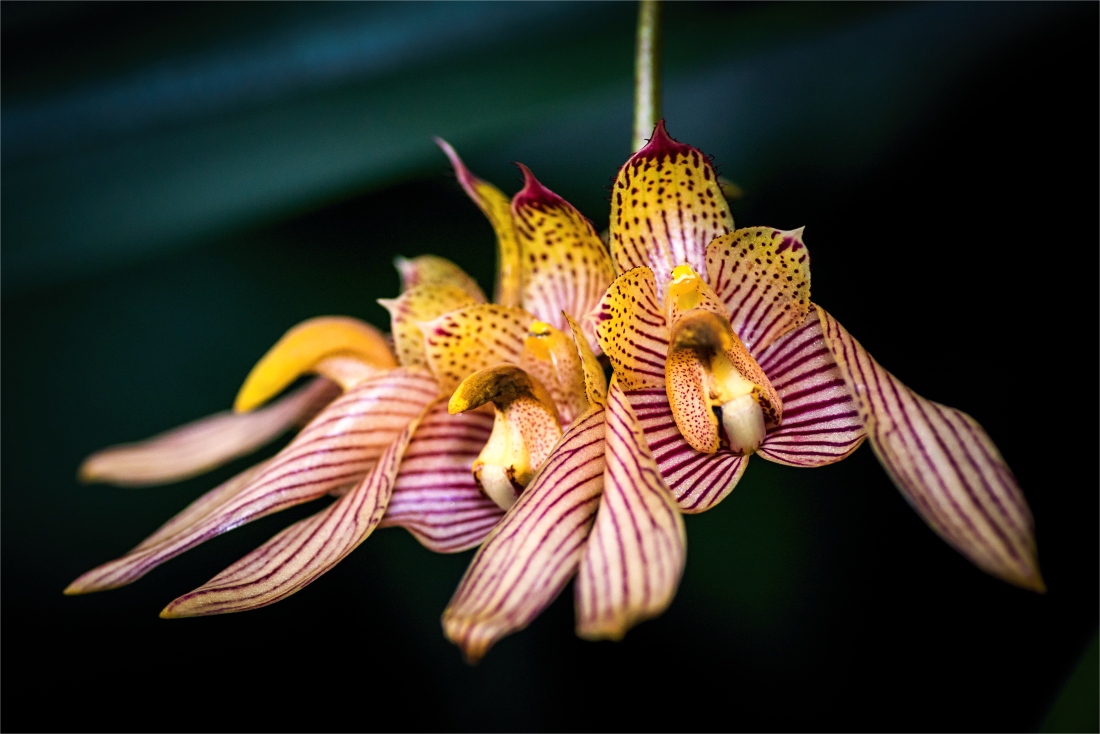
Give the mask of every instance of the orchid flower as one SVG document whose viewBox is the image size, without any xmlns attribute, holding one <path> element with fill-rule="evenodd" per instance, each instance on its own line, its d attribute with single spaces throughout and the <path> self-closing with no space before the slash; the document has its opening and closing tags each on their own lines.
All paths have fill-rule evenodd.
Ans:
<svg viewBox="0 0 1100 734">
<path fill-rule="evenodd" d="M 405 526 L 425 547 L 438 552 L 456 552 L 478 545 L 536 470 L 561 433 L 561 423 L 585 409 L 580 358 L 573 340 L 588 341 L 566 314 L 590 312 L 613 277 L 610 257 L 586 218 L 540 184 L 525 167 L 525 187 L 511 202 L 494 187 L 472 176 L 448 144 L 441 142 L 468 193 L 484 208 L 497 231 L 500 255 L 497 304 L 488 304 L 476 282 L 450 261 L 432 255 L 396 262 L 404 287 L 399 298 L 379 300 L 391 313 L 392 345 L 371 325 L 346 317 L 320 317 L 293 327 L 255 366 L 237 395 L 233 413 L 221 413 L 139 443 L 107 449 L 88 458 L 79 472 L 84 480 L 135 486 L 162 483 L 195 475 L 250 452 L 302 420 L 309 423 L 283 450 L 203 495 L 130 552 L 81 576 L 65 590 L 70 595 L 130 584 L 160 564 L 210 538 L 267 514 L 329 494 L 338 498 L 324 510 L 289 527 L 196 590 L 178 598 L 161 611 L 164 617 L 195 616 L 248 610 L 276 602 L 303 588 L 335 565 L 378 527 Z M 322 377 L 265 407 L 259 407 L 308 372 Z M 465 405 L 447 399 L 472 374 Z M 507 363 L 506 378 L 485 382 L 486 370 Z M 496 415 L 477 408 L 492 401 Z M 515 392 L 519 383 L 530 388 L 523 396 Z M 558 326 L 574 332 L 569 339 Z"/>
<path fill-rule="evenodd" d="M 984 571 L 1021 587 L 1042 592 L 1030 511 L 1013 476 L 985 431 L 967 414 L 920 397 L 880 366 L 832 316 L 810 300 L 809 256 L 801 232 L 758 227 L 736 230 L 712 165 L 703 153 L 669 137 L 661 120 L 649 141 L 622 166 L 612 189 L 610 248 L 618 275 L 593 315 L 599 344 L 614 369 L 611 390 L 567 430 L 536 477 L 479 550 L 442 617 L 445 632 L 471 660 L 478 660 L 497 640 L 528 625 L 575 575 L 576 634 L 589 639 L 619 639 L 635 623 L 661 613 L 672 602 L 686 558 L 683 513 L 699 513 L 714 507 L 733 490 L 752 456 L 796 467 L 819 467 L 848 457 L 866 438 L 900 492 L 935 532 Z"/>
</svg>

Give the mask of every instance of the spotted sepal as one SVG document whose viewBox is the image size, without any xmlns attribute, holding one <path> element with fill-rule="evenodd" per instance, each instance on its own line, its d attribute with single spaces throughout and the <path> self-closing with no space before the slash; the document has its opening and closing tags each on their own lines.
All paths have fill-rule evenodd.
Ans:
<svg viewBox="0 0 1100 734">
<path fill-rule="evenodd" d="M 662 301 L 674 267 L 685 262 L 698 272 L 705 272 L 705 252 L 708 242 L 733 230 L 733 220 L 720 188 L 714 168 L 706 156 L 696 149 L 669 138 L 662 120 L 657 126 L 649 143 L 632 156 L 621 169 L 613 186 L 610 222 L 610 250 L 617 271 L 621 273 L 642 266 L 650 267 L 656 276 L 658 303 Z"/>
<path fill-rule="evenodd" d="M 424 338 L 428 366 L 439 382 L 443 393 L 450 393 L 468 376 L 479 370 L 505 363 L 515 364 L 519 361 L 529 329 L 535 318 L 523 309 L 492 304 L 479 304 L 450 312 L 420 325 Z"/>
<path fill-rule="evenodd" d="M 802 229 L 785 231 L 764 227 L 740 229 L 718 238 L 707 247 L 707 268 L 708 280 L 727 310 L 734 330 L 753 355 L 757 355 L 782 335 L 798 327 L 811 311 L 809 254 L 802 240 Z"/>
<path fill-rule="evenodd" d="M 465 290 L 455 285 L 425 284 L 409 289 L 395 299 L 378 299 L 378 303 L 388 310 L 391 317 L 391 330 L 398 359 L 404 367 L 423 367 L 428 365 L 421 323 L 429 321 L 449 312 L 468 306 L 477 305 L 478 301 Z"/>
<path fill-rule="evenodd" d="M 567 325 L 563 314 L 579 317 L 594 309 L 614 276 L 613 268 L 607 251 L 590 222 L 570 204 L 541 184 L 526 166 L 520 165 L 525 178 L 524 188 L 513 198 L 512 209 L 515 232 L 519 243 L 522 261 L 522 306 L 541 320 L 560 330 L 565 330 Z"/>
</svg>

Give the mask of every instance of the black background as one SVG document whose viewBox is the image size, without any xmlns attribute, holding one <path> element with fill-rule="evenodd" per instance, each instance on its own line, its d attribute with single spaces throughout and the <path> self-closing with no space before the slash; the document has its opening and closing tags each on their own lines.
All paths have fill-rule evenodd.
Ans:
<svg viewBox="0 0 1100 734">
<path fill-rule="evenodd" d="M 438 618 L 471 555 L 433 556 L 401 530 L 381 530 L 331 573 L 289 600 L 257 612 L 197 620 L 160 621 L 157 611 L 316 506 L 280 513 L 207 543 L 121 590 L 71 599 L 59 593 L 78 574 L 127 550 L 197 494 L 248 462 L 165 489 L 131 490 L 78 486 L 72 476 L 81 457 L 105 444 L 141 437 L 227 406 L 241 376 L 283 329 L 312 314 L 349 313 L 381 323 L 385 315 L 372 299 L 396 293 L 391 256 L 431 251 L 453 258 L 490 285 L 492 234 L 439 161 L 433 167 L 192 246 L 6 295 L 3 302 L 3 525 L 4 729 L 15 730 L 1030 730 L 1039 727 L 1097 630 L 1097 486 L 1095 468 L 1097 213 L 1097 5 L 1071 7 L 958 68 L 914 125 L 860 166 L 835 170 L 829 149 L 742 178 L 713 150 L 719 170 L 747 188 L 732 210 L 739 225 L 803 226 L 813 261 L 813 294 L 882 364 L 922 395 L 967 411 L 986 427 L 1016 474 L 1034 513 L 1046 595 L 1022 591 L 982 574 L 937 538 L 904 503 L 866 446 L 840 465 L 802 471 L 754 459 L 738 489 L 714 512 L 687 518 L 689 565 L 670 611 L 632 630 L 623 643 L 586 643 L 573 636 L 571 587 L 525 631 L 503 640 L 478 667 L 468 667 L 440 633 Z M 586 142 L 556 152 L 547 184 L 572 200 L 602 229 L 612 166 L 597 177 L 565 179 L 570 158 L 585 159 Z M 515 150 L 484 146 L 468 156 L 471 166 L 512 193 L 519 179 L 505 167 Z M 48 43 L 65 18 L 32 28 Z M 665 104 L 672 136 L 696 143 L 677 129 L 676 110 Z"/>
</svg>

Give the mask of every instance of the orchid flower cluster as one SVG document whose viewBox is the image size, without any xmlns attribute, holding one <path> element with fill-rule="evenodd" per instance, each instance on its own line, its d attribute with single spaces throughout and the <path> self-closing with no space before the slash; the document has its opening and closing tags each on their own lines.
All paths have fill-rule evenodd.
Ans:
<svg viewBox="0 0 1100 734">
<path fill-rule="evenodd" d="M 587 639 L 620 639 L 634 624 L 663 613 L 674 597 L 686 561 L 685 515 L 712 509 L 734 489 L 752 457 L 797 467 L 818 467 L 846 458 L 866 440 L 904 497 L 940 536 L 984 571 L 1019 586 L 1043 592 L 1029 509 L 1011 472 L 985 431 L 967 414 L 920 397 L 878 364 L 830 314 L 810 299 L 810 260 L 802 229 L 736 228 L 708 156 L 669 137 L 662 120 L 644 145 L 622 166 L 613 185 L 608 246 L 585 217 L 521 166 L 525 187 L 512 198 L 470 173 L 449 144 L 439 140 L 462 187 L 487 216 L 497 236 L 498 272 L 492 304 L 471 277 L 444 258 L 428 255 L 397 262 L 403 288 L 398 298 L 379 301 L 391 314 L 390 336 L 353 317 L 320 317 L 293 327 L 252 369 L 233 408 L 137 444 L 111 447 L 86 459 L 81 477 L 123 485 L 156 484 L 190 477 L 250 452 L 296 425 L 306 424 L 284 449 L 203 495 L 126 555 L 87 572 L 65 590 L 71 594 L 121 587 L 205 540 L 270 513 L 329 494 L 337 497 L 324 510 L 289 527 L 203 585 L 169 603 L 161 617 L 210 615 L 259 608 L 294 594 L 331 568 L 380 527 L 404 527 L 430 550 L 447 553 L 479 548 L 442 617 L 445 634 L 474 662 L 498 640 L 527 626 L 575 578 L 576 633 Z M 302 388 L 278 397 L 302 376 L 312 376 Z"/>
</svg>

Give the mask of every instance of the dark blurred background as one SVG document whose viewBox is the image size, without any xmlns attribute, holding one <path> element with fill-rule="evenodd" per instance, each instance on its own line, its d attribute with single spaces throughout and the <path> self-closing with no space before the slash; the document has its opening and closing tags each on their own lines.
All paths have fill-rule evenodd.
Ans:
<svg viewBox="0 0 1100 734">
<path fill-rule="evenodd" d="M 442 253 L 491 286 L 492 230 L 462 193 L 430 136 L 447 137 L 475 172 L 514 193 L 521 179 L 509 162 L 519 160 L 604 228 L 611 180 L 629 152 L 634 4 L 137 4 L 2 3 L 2 573 L 5 730 L 1097 730 L 1098 512 L 1095 417 L 1097 360 L 1098 4 L 669 4 L 665 10 L 665 113 L 672 136 L 702 148 L 746 193 L 732 208 L 739 225 L 804 226 L 814 261 L 814 294 L 884 365 L 924 396 L 968 411 L 987 428 L 1018 477 L 1034 513 L 1046 596 L 1018 590 L 980 573 L 930 531 L 893 488 L 868 447 L 828 469 L 798 470 L 755 459 L 735 492 L 713 512 L 688 518 L 689 562 L 674 606 L 618 643 L 584 643 L 573 636 L 571 587 L 527 630 L 503 641 L 474 668 L 442 637 L 438 618 L 472 554 L 432 555 L 402 530 L 380 530 L 330 574 L 287 601 L 252 613 L 196 620 L 160 621 L 157 611 L 316 506 L 277 514 L 207 543 L 121 590 L 67 599 L 60 591 L 81 572 L 124 552 L 200 493 L 250 461 L 172 487 L 133 490 L 76 484 L 80 458 L 107 444 L 135 440 L 228 406 L 250 365 L 291 325 L 316 314 L 351 314 L 384 326 L 385 313 L 373 300 L 397 293 L 393 256 Z"/>
</svg>

